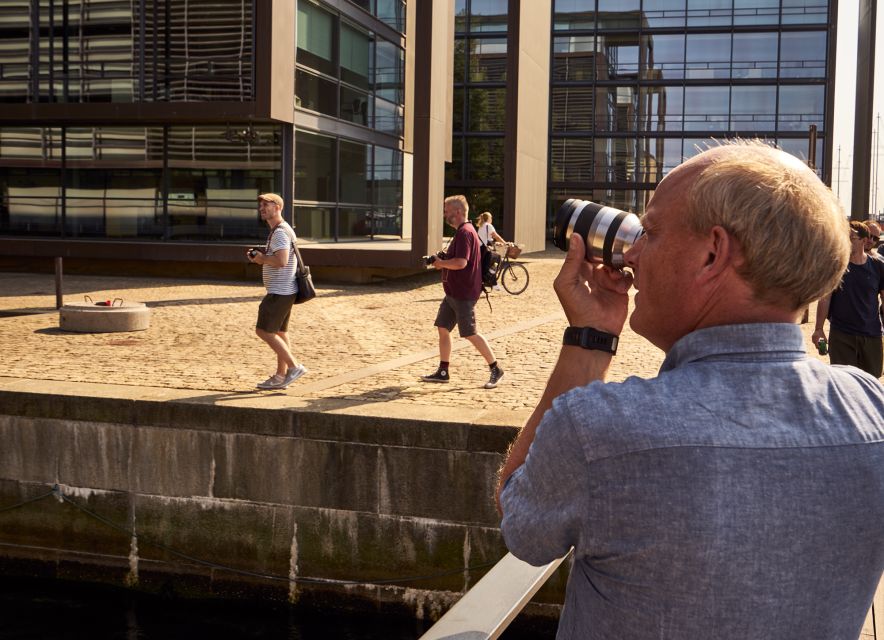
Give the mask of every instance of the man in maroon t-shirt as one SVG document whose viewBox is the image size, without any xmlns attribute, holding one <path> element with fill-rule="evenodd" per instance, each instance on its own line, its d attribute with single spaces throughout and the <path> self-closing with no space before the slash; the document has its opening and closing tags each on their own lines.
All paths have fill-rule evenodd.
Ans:
<svg viewBox="0 0 884 640">
<path fill-rule="evenodd" d="M 468 221 L 469 206 L 463 194 L 446 198 L 444 202 L 444 216 L 446 223 L 455 228 L 456 232 L 443 258 L 437 258 L 432 265 L 436 270 L 442 270 L 442 278 L 445 297 L 440 305 L 435 322 L 439 336 L 440 363 L 438 369 L 432 374 L 420 377 L 423 382 L 449 383 L 449 362 L 452 346 L 450 332 L 457 325 L 461 336 L 471 342 L 485 359 L 490 369 L 490 380 L 483 386 L 488 389 L 496 387 L 504 372 L 498 365 L 493 353 L 485 338 L 476 332 L 475 305 L 482 292 L 480 242 L 475 228 Z"/>
</svg>

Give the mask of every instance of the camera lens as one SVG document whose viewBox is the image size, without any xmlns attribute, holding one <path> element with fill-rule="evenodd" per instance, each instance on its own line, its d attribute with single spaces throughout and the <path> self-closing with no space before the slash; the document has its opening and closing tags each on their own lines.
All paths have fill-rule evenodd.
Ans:
<svg viewBox="0 0 884 640">
<path fill-rule="evenodd" d="M 624 255 L 640 237 L 643 231 L 638 216 L 618 209 L 579 199 L 568 199 L 557 212 L 553 238 L 555 246 L 566 252 L 572 233 L 576 233 L 584 239 L 586 248 L 586 259 L 591 262 L 600 263 L 616 268 L 625 266 Z"/>
</svg>

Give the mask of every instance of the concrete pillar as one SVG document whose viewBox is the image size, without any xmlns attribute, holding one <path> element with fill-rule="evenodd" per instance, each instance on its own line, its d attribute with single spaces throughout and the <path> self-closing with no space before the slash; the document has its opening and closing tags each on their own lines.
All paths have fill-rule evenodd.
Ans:
<svg viewBox="0 0 884 640">
<path fill-rule="evenodd" d="M 412 253 L 415 257 L 439 250 L 443 232 L 442 205 L 444 197 L 444 163 L 451 160 L 453 77 L 454 0 L 436 0 L 432 2 L 408 3 L 408 7 L 415 6 L 415 44 L 413 68 L 406 71 L 413 73 L 414 93 L 413 106 L 414 118 L 413 123 L 412 204 L 413 210 Z"/>
<path fill-rule="evenodd" d="M 504 226 L 513 240 L 523 245 L 526 251 L 537 251 L 545 249 L 547 194 L 550 69 L 551 0 L 509 0 L 508 49 L 507 117 L 504 168 Z"/>
<path fill-rule="evenodd" d="M 874 68 L 875 58 L 875 37 L 877 0 L 859 0 L 858 42 L 857 61 L 856 102 L 851 218 L 858 220 L 866 220 L 870 211 L 869 191 L 872 159 L 871 152 L 871 143 L 873 100 L 875 80 Z"/>
</svg>

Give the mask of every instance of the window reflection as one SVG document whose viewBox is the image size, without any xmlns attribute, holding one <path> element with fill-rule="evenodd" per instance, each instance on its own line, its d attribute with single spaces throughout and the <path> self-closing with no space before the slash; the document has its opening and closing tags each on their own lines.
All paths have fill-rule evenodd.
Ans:
<svg viewBox="0 0 884 640">
<path fill-rule="evenodd" d="M 475 32 L 506 31 L 507 27 L 507 22 L 508 4 L 507 0 L 469 0 L 469 30 Z"/>
<path fill-rule="evenodd" d="M 469 130 L 479 132 L 503 132 L 505 125 L 505 107 L 506 89 L 498 89 L 470 88 L 468 92 L 469 104 Z"/>
<path fill-rule="evenodd" d="M 776 86 L 755 86 L 735 85 L 732 89 L 731 121 L 730 128 L 735 131 L 740 132 L 769 131 L 776 130 Z"/>
<path fill-rule="evenodd" d="M 648 36 L 644 39 L 643 43 L 647 51 L 643 57 L 646 63 L 643 67 L 642 78 L 655 80 L 662 79 L 680 79 L 684 77 L 685 57 L 685 34 L 659 34 L 658 35 Z"/>
<path fill-rule="evenodd" d="M 784 32 L 781 37 L 782 41 L 780 57 L 780 76 L 784 78 L 824 78 L 826 71 L 826 32 L 822 31 L 812 32 Z"/>
<path fill-rule="evenodd" d="M 553 81 L 590 81 L 594 79 L 594 68 L 598 58 L 596 54 L 594 36 L 571 36 L 567 37 L 555 37 L 553 41 Z"/>
<path fill-rule="evenodd" d="M 800 85 L 779 86 L 779 104 L 778 129 L 782 131 L 807 131 L 810 124 L 814 124 L 822 131 L 823 124 L 825 86 L 820 85 L 804 86 Z"/>
<path fill-rule="evenodd" d="M 477 39 L 468 39 L 470 65 L 469 72 L 469 82 L 502 82 L 506 80 L 507 55 L 506 39 L 501 38 L 491 38 Z"/>
<path fill-rule="evenodd" d="M 668 27 L 684 27 L 686 15 L 686 0 L 644 0 L 643 5 L 643 16 L 649 28 Z"/>
<path fill-rule="evenodd" d="M 306 200 L 327 202 L 336 200 L 335 185 L 335 142 L 334 138 L 298 131 L 296 135 L 295 160 L 295 192 L 297 200 Z"/>
<path fill-rule="evenodd" d="M 731 41 L 730 34 L 688 34 L 686 42 L 686 77 L 690 79 L 703 79 L 726 78 L 730 77 Z"/>
<path fill-rule="evenodd" d="M 685 130 L 706 131 L 725 131 L 728 127 L 729 103 L 730 87 L 702 86 L 691 86 L 685 88 Z"/>
<path fill-rule="evenodd" d="M 466 138 L 468 169 L 466 179 L 484 181 L 503 180 L 503 164 L 500 160 L 504 153 L 504 141 L 502 137 L 488 138 Z"/>
<path fill-rule="evenodd" d="M 775 78 L 777 74 L 778 38 L 777 33 L 735 33 L 733 37 L 733 66 L 731 74 L 733 78 Z"/>
</svg>

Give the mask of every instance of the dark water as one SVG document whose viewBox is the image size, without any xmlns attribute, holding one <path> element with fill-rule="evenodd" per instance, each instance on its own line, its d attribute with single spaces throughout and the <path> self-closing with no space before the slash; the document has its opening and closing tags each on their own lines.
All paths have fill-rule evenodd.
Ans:
<svg viewBox="0 0 884 640">
<path fill-rule="evenodd" d="M 288 607 L 270 607 L 255 603 L 171 600 L 118 589 L 89 586 L 75 583 L 2 579 L 0 583 L 0 637 L 4 640 L 190 640 L 202 638 L 218 639 L 222 638 L 308 640 L 329 638 L 379 640 L 417 639 L 424 630 L 424 624 L 410 619 L 370 616 L 353 616 L 305 614 Z"/>
<path fill-rule="evenodd" d="M 232 601 L 189 601 L 142 594 L 127 590 L 66 582 L 0 577 L 0 640 L 179 640 L 236 638 L 270 640 L 280 639 L 291 640 L 335 639 L 350 640 L 409 640 L 419 637 L 431 624 L 404 618 L 330 613 L 303 612 L 287 606 L 268 606 L 252 602 Z M 518 623 L 501 637 L 507 640 L 545 639 L 554 637 L 554 626 L 545 624 L 538 628 Z"/>
</svg>

